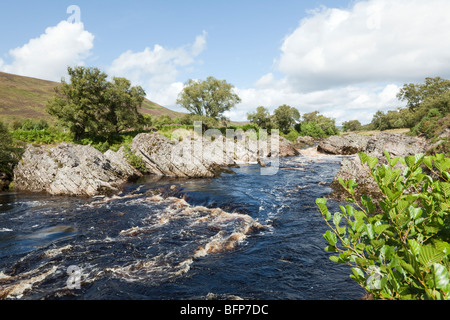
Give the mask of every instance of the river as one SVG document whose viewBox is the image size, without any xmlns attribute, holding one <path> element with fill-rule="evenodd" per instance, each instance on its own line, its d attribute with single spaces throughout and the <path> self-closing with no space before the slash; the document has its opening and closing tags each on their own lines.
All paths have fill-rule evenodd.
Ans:
<svg viewBox="0 0 450 320">
<path fill-rule="evenodd" d="M 265 300 L 357 300 L 365 293 L 350 277 L 349 267 L 330 262 L 324 249 L 326 243 L 322 236 L 327 228 L 315 205 L 315 198 L 326 196 L 332 190 L 328 187 L 339 168 L 341 158 L 336 156 L 300 156 L 281 159 L 279 172 L 273 176 L 262 176 L 258 165 L 247 165 L 232 169 L 236 174 L 225 174 L 215 179 L 182 179 L 150 177 L 126 186 L 122 193 L 113 196 L 88 198 L 55 197 L 39 194 L 5 193 L 0 195 L 0 297 L 4 299 L 41 300 L 145 300 L 234 299 Z M 332 212 L 338 209 L 338 203 L 331 202 Z"/>
</svg>

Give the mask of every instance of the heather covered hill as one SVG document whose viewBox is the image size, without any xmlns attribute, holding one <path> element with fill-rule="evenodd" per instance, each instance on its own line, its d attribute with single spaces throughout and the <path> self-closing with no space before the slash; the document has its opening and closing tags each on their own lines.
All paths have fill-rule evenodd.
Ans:
<svg viewBox="0 0 450 320">
<path fill-rule="evenodd" d="M 38 79 L 0 72 L 0 120 L 7 122 L 14 120 L 33 119 L 44 119 L 50 122 L 55 120 L 44 110 L 47 100 L 51 98 L 54 93 L 54 88 L 61 84 L 55 82 Z M 168 115 L 173 118 L 182 114 L 163 107 L 147 99 L 145 99 L 140 112 L 144 114 L 157 115 L 155 116 Z"/>
</svg>

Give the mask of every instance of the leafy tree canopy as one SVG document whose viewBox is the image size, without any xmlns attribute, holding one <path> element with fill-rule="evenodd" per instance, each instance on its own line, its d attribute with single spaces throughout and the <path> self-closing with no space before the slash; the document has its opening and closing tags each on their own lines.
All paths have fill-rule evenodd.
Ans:
<svg viewBox="0 0 450 320">
<path fill-rule="evenodd" d="M 343 123 L 343 130 L 344 132 L 355 131 L 359 130 L 362 126 L 362 125 L 359 120 L 350 120 Z"/>
<path fill-rule="evenodd" d="M 217 119 L 220 118 L 224 118 L 223 113 L 230 110 L 237 104 L 241 102 L 241 100 L 237 94 L 233 93 L 234 86 L 228 83 L 224 80 L 219 80 L 211 76 L 204 81 L 189 80 L 182 91 L 178 96 L 177 103 L 193 114 L 203 116 L 203 115 Z"/>
<path fill-rule="evenodd" d="M 255 124 L 259 127 L 265 129 L 269 129 L 269 130 L 273 127 L 272 118 L 268 109 L 262 106 L 261 106 L 257 108 L 256 112 L 250 113 L 247 114 L 247 118 L 251 123 Z"/>
<path fill-rule="evenodd" d="M 299 111 L 295 108 L 287 105 L 282 105 L 277 108 L 274 112 L 273 119 L 279 130 L 285 133 L 288 133 L 291 128 L 300 120 L 300 115 Z"/>
<path fill-rule="evenodd" d="M 410 110 L 415 111 L 420 107 L 420 105 L 430 99 L 434 99 L 450 91 L 450 80 L 444 79 L 440 77 L 434 77 L 436 78 L 427 77 L 424 84 L 416 84 L 412 83 L 408 84 L 405 84 L 396 97 L 399 99 L 407 102 L 407 106 Z"/>
<path fill-rule="evenodd" d="M 133 127 L 139 124 L 143 119 L 138 110 L 144 100 L 145 92 L 141 87 L 132 87 L 129 80 L 122 78 L 115 78 L 111 81 L 107 81 L 108 75 L 96 68 L 92 68 L 78 67 L 74 68 L 68 67 L 68 73 L 71 79 L 69 84 L 62 78 L 62 85 L 55 89 L 55 95 L 47 102 L 47 112 L 56 117 L 74 133 L 76 140 L 80 140 L 86 133 L 96 135 L 100 133 L 115 132 L 119 132 Z"/>
</svg>

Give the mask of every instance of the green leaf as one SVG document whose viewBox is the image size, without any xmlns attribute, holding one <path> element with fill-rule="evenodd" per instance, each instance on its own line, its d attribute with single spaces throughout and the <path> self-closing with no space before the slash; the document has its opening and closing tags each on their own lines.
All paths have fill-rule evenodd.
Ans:
<svg viewBox="0 0 450 320">
<path fill-rule="evenodd" d="M 403 200 L 398 200 L 397 203 L 397 207 L 396 205 L 397 210 L 397 214 L 399 214 L 401 213 L 408 208 L 409 204 L 409 201 Z"/>
<path fill-rule="evenodd" d="M 418 154 L 414 156 L 407 156 L 405 157 L 405 161 L 408 167 L 412 168 L 421 163 L 424 158 L 425 155 L 423 154 Z"/>
<path fill-rule="evenodd" d="M 317 200 L 316 198 L 316 204 L 318 207 L 322 215 L 328 222 L 331 218 L 331 214 L 329 211 L 327 206 L 326 205 L 327 199 L 322 198 L 318 198 Z"/>
<path fill-rule="evenodd" d="M 335 246 L 327 246 L 325 249 L 326 252 L 335 253 L 333 252 L 338 252 L 337 247 Z"/>
<path fill-rule="evenodd" d="M 358 155 L 362 164 L 366 163 L 368 158 L 367 154 L 366 154 L 363 152 L 359 153 Z"/>
<path fill-rule="evenodd" d="M 417 274 L 416 273 L 412 265 L 408 264 L 406 261 L 402 260 L 400 260 L 400 263 L 404 270 L 406 270 L 409 274 L 413 275 Z"/>
<path fill-rule="evenodd" d="M 425 268 L 429 268 L 433 263 L 438 263 L 446 254 L 443 252 L 436 249 L 433 246 L 429 245 L 425 245 L 427 246 L 422 246 L 422 247 L 419 254 L 419 261 Z"/>
<path fill-rule="evenodd" d="M 331 256 L 330 255 L 329 260 L 336 263 L 341 263 L 340 258 L 337 256 Z"/>
<path fill-rule="evenodd" d="M 323 236 L 328 243 L 332 246 L 335 246 L 337 242 L 337 239 L 336 234 L 333 233 L 329 230 L 327 230 L 325 234 Z"/>
<path fill-rule="evenodd" d="M 435 287 L 439 289 L 446 289 L 450 282 L 449 275 L 449 270 L 447 270 L 447 268 L 440 264 L 434 262 L 433 267 L 433 272 Z"/>
<path fill-rule="evenodd" d="M 375 210 L 375 206 L 372 200 L 372 198 L 366 195 L 362 195 L 361 197 L 361 201 L 362 205 L 366 208 L 369 214 L 372 214 Z"/>
<path fill-rule="evenodd" d="M 333 222 L 336 227 L 339 227 L 339 225 L 342 219 L 343 215 L 344 214 L 338 213 L 340 212 L 336 212 L 333 217 Z"/>
<path fill-rule="evenodd" d="M 431 169 L 433 168 L 433 157 L 431 156 L 428 156 L 424 157 L 423 161 L 428 168 Z"/>
<path fill-rule="evenodd" d="M 391 226 L 387 224 L 382 224 L 376 223 L 374 227 L 374 231 L 379 235 L 381 234 Z"/>
<path fill-rule="evenodd" d="M 412 239 L 408 239 L 408 244 L 411 252 L 414 256 L 418 256 L 420 254 L 421 246 L 416 240 Z"/>
<path fill-rule="evenodd" d="M 365 278 L 364 272 L 359 268 L 351 268 L 352 271 L 355 277 L 359 280 L 364 280 Z"/>
<path fill-rule="evenodd" d="M 369 238 L 369 239 L 373 240 L 375 236 L 374 229 L 373 225 L 371 224 L 367 224 L 366 226 L 367 234 Z"/>
<path fill-rule="evenodd" d="M 441 189 L 446 197 L 449 197 L 450 193 L 450 183 L 444 182 L 440 182 L 440 185 Z"/>
<path fill-rule="evenodd" d="M 417 219 L 418 218 L 422 215 L 422 209 L 420 208 L 415 208 L 412 206 L 411 205 L 408 209 L 408 210 L 410 214 L 410 218 L 413 220 Z"/>
<path fill-rule="evenodd" d="M 370 169 L 373 169 L 376 165 L 378 162 L 378 158 L 374 157 L 368 157 L 367 159 L 367 163 Z"/>
<path fill-rule="evenodd" d="M 415 163 L 415 157 L 411 156 L 406 156 L 405 159 L 405 161 L 407 165 L 409 168 L 414 167 Z"/>
</svg>

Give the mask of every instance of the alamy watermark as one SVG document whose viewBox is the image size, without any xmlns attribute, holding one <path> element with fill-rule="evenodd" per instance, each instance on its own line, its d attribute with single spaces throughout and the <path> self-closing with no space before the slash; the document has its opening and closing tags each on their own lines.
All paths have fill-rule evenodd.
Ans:
<svg viewBox="0 0 450 320">
<path fill-rule="evenodd" d="M 74 289 L 80 290 L 81 288 L 82 273 L 82 269 L 76 265 L 72 265 L 67 268 L 67 273 L 69 276 L 66 282 L 67 288 L 70 290 L 76 290 Z"/>
<path fill-rule="evenodd" d="M 81 10 L 79 6 L 75 5 L 72 5 L 67 8 L 67 14 L 71 14 L 67 20 L 70 23 L 80 23 L 81 21 Z"/>
<path fill-rule="evenodd" d="M 175 142 L 172 150 L 171 161 L 175 166 L 182 165 L 194 165 L 198 161 L 203 162 L 209 160 L 220 164 L 224 163 L 233 158 L 237 164 L 248 164 L 259 163 L 262 165 L 260 171 L 260 175 L 274 175 L 278 173 L 279 169 L 279 159 L 280 143 L 279 130 L 271 130 L 270 135 L 266 129 L 259 129 L 258 133 L 255 129 L 243 130 L 225 129 L 225 135 L 220 129 L 210 129 L 203 131 L 203 123 L 200 121 L 194 123 L 194 132 L 182 128 L 176 129 L 171 136 L 171 140 Z M 192 142 L 183 144 L 177 143 L 187 138 Z"/>
</svg>

